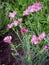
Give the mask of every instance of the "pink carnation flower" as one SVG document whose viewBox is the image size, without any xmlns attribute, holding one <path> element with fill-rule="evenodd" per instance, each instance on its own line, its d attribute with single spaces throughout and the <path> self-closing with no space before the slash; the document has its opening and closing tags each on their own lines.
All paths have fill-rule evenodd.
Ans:
<svg viewBox="0 0 49 65">
<path fill-rule="evenodd" d="M 47 33 L 43 32 L 39 35 L 38 39 L 41 41 L 45 38 L 46 34 Z"/>
<path fill-rule="evenodd" d="M 9 24 L 7 24 L 7 26 L 9 29 L 13 27 L 13 23 Z"/>
<path fill-rule="evenodd" d="M 20 23 L 18 22 L 20 21 L 16 20 L 14 22 L 13 20 L 13 25 L 16 26 Z"/>
<path fill-rule="evenodd" d="M 14 18 L 17 13 L 18 12 L 12 11 L 14 12 L 10 12 L 9 15 L 10 18 Z"/>
<path fill-rule="evenodd" d="M 11 43 L 12 37 L 13 36 L 7 36 L 2 40 L 6 43 Z"/>
<path fill-rule="evenodd" d="M 35 35 L 33 35 L 31 41 L 32 44 L 38 44 L 38 37 Z"/>
<path fill-rule="evenodd" d="M 48 46 L 46 44 L 43 48 L 43 50 L 47 50 L 48 48 Z"/>
<path fill-rule="evenodd" d="M 23 27 L 21 30 L 21 33 L 28 33 L 28 30 L 27 29 Z"/>
</svg>

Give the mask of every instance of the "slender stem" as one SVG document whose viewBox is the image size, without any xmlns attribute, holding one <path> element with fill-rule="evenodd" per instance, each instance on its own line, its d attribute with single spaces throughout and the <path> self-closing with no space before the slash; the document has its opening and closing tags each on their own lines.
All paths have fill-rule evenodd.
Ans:
<svg viewBox="0 0 49 65">
<path fill-rule="evenodd" d="M 15 51 L 18 56 L 19 54 L 16 49 L 14 45 L 12 44 L 10 44 L 11 48 Z"/>
<path fill-rule="evenodd" d="M 18 33 L 18 29 L 17 32 L 13 29 L 12 29 L 15 33 L 15 35 L 16 33 L 21 43 L 23 43 Z"/>
</svg>

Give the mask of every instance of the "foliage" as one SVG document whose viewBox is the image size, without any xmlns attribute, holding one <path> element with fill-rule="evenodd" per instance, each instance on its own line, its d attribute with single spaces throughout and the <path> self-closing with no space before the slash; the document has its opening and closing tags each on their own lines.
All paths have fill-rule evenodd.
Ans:
<svg viewBox="0 0 49 65">
<path fill-rule="evenodd" d="M 35 3 L 36 1 L 36 0 L 24 0 L 26 1 L 22 0 L 11 0 L 13 1 L 9 0 L 5 2 L 6 1 L 4 0 L 4 2 L 1 2 L 0 5 L 0 11 L 1 9 L 0 13 L 1 11 L 0 16 L 0 34 L 1 36 L 6 35 L 4 34 L 10 30 L 7 28 L 7 24 L 11 23 L 13 20 L 12 18 L 12 20 L 8 17 L 9 13 L 9 12 L 16 11 L 17 11 L 17 15 L 15 16 L 14 20 L 18 20 L 20 18 L 24 19 L 23 20 L 21 24 L 17 27 L 13 27 L 12 29 L 18 37 L 20 41 L 20 44 L 17 45 L 16 43 L 14 46 L 13 42 L 11 45 L 10 43 L 11 49 L 12 49 L 16 52 L 13 54 L 12 54 L 16 59 L 17 54 L 18 56 L 19 54 L 16 49 L 21 46 L 24 52 L 24 54 L 22 57 L 20 54 L 20 58 L 22 62 L 21 65 L 45 65 L 43 64 L 47 61 L 45 61 L 46 59 L 49 55 L 49 1 L 47 0 L 39 0 L 41 1 L 37 0 L 37 3 L 38 2 L 42 4 L 42 9 L 39 11 L 32 13 L 28 14 L 30 15 L 24 16 L 23 17 L 23 12 L 26 8 L 27 10 L 27 7 Z M 30 40 L 31 40 L 32 35 L 36 34 L 38 37 L 42 32 L 46 32 L 47 36 L 43 39 L 45 40 L 39 41 L 39 44 L 37 45 L 31 44 Z M 21 31 L 22 27 L 23 27 L 27 28 L 29 32 L 26 34 L 22 34 L 22 32 L 20 36 L 19 33 L 19 32 L 18 27 L 20 28 Z M 44 51 L 42 49 L 44 45 L 47 45 L 48 46 L 48 50 Z"/>
</svg>

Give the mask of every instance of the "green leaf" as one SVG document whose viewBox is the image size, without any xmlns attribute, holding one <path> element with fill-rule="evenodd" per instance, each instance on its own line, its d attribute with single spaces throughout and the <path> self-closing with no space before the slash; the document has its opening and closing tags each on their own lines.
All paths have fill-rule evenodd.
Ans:
<svg viewBox="0 0 49 65">
<path fill-rule="evenodd" d="M 48 14 L 47 20 L 49 23 L 49 16 Z"/>
</svg>

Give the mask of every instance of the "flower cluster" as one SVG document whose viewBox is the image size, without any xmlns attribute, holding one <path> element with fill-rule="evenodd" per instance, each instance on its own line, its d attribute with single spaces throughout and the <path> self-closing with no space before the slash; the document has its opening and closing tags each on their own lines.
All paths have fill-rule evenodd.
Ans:
<svg viewBox="0 0 49 65">
<path fill-rule="evenodd" d="M 15 20 L 11 23 L 7 24 L 7 28 L 9 28 L 9 29 L 13 27 L 14 26 L 15 27 L 19 25 L 22 21 L 22 18 L 21 18 L 17 20 Z"/>
<path fill-rule="evenodd" d="M 37 11 L 41 10 L 42 6 L 41 4 L 36 2 L 37 3 L 35 3 L 27 8 L 23 13 L 23 16 L 28 15 L 33 12 L 37 12 Z M 19 20 L 14 20 L 13 18 L 17 15 L 17 12 L 15 11 L 11 12 L 9 12 L 9 18 L 12 18 L 13 19 L 13 21 L 12 23 L 7 24 L 7 26 L 9 29 L 13 27 L 14 26 L 15 27 L 19 25 L 22 21 L 22 18 L 18 19 Z M 33 44 L 37 45 L 39 42 L 40 41 L 41 41 L 45 38 L 46 34 L 47 33 L 43 32 L 38 36 L 35 35 L 35 33 L 32 37 L 30 42 Z M 7 36 L 2 40 L 7 43 L 11 43 L 12 37 L 13 36 Z M 25 34 L 28 33 L 28 29 L 27 29 L 24 27 L 21 28 L 21 33 Z M 43 50 L 47 50 L 48 48 L 48 46 L 46 44 L 44 47 L 43 45 Z"/>
<path fill-rule="evenodd" d="M 31 43 L 34 44 L 38 44 L 38 41 L 41 41 L 45 38 L 46 34 L 45 32 L 42 32 L 38 37 L 35 35 L 32 36 Z"/>
<path fill-rule="evenodd" d="M 23 16 L 28 15 L 32 12 L 36 12 L 40 10 L 42 8 L 41 4 L 40 4 L 36 2 L 37 3 L 35 3 L 27 8 L 23 13 Z"/>
<path fill-rule="evenodd" d="M 7 26 L 9 29 L 13 27 L 13 26 L 17 26 L 18 25 L 22 22 L 22 18 L 21 18 L 17 20 L 15 20 L 11 23 L 7 24 Z M 9 15 L 10 18 L 14 18 L 17 13 L 18 12 L 12 11 L 14 12 L 10 12 Z"/>
<path fill-rule="evenodd" d="M 9 29 L 13 27 L 13 26 L 17 26 L 18 25 L 22 22 L 22 18 L 21 18 L 17 20 L 15 20 L 11 23 L 7 24 L 7 28 L 9 28 Z M 14 12 L 9 12 L 9 18 L 12 18 L 13 19 L 17 13 L 16 11 L 12 11 Z"/>
</svg>

